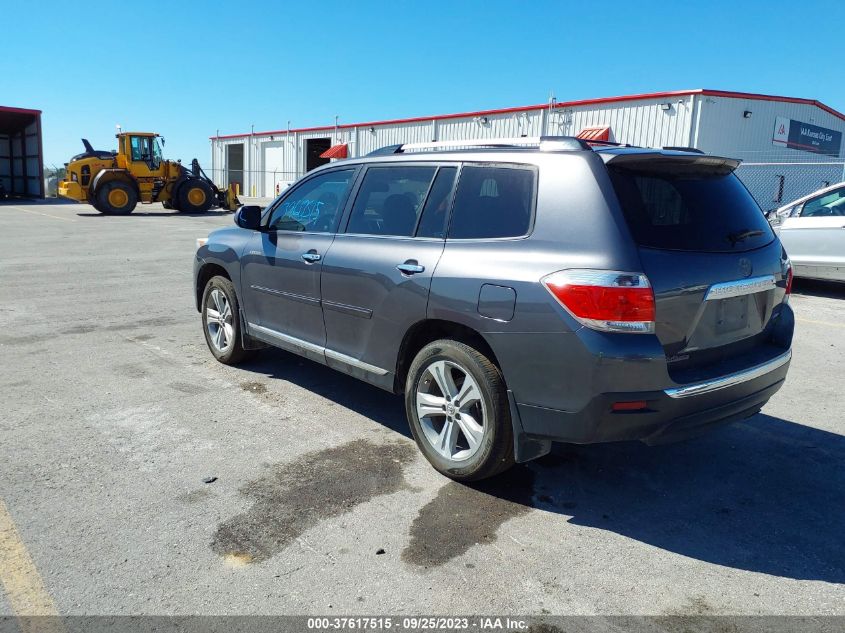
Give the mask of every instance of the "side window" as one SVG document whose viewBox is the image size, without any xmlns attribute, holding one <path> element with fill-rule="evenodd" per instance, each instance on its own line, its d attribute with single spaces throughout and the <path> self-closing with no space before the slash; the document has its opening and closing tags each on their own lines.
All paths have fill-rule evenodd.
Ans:
<svg viewBox="0 0 845 633">
<path fill-rule="evenodd" d="M 810 200 L 805 203 L 801 212 L 801 217 L 814 217 L 841 216 L 845 215 L 845 187 L 828 193 L 820 197 Z"/>
<path fill-rule="evenodd" d="M 535 172 L 531 169 L 515 167 L 463 166 L 453 206 L 449 235 L 451 239 L 515 237 L 527 234 L 530 224 L 534 193 Z"/>
<path fill-rule="evenodd" d="M 342 208 L 350 188 L 355 169 L 341 169 L 315 176 L 297 187 L 272 210 L 268 223 L 268 228 L 278 230 L 291 231 L 332 232 L 336 230 Z"/>
<path fill-rule="evenodd" d="M 438 171 L 424 207 L 417 231 L 416 237 L 426 237 L 445 238 L 446 222 L 448 217 L 449 203 L 457 171 L 457 167 L 442 167 Z"/>
<path fill-rule="evenodd" d="M 434 167 L 397 166 L 395 167 L 373 167 L 367 170 L 353 206 L 346 232 L 357 234 L 404 236 L 413 236 L 417 221 L 436 170 Z"/>
</svg>

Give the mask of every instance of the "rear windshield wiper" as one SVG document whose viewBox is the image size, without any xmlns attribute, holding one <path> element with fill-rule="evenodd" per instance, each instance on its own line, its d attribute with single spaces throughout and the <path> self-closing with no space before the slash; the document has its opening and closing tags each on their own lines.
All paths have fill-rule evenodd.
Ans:
<svg viewBox="0 0 845 633">
<path fill-rule="evenodd" d="M 739 242 L 751 237 L 756 237 L 764 235 L 764 231 L 759 229 L 755 229 L 751 230 L 747 229 L 743 229 L 743 230 L 728 234 L 727 238 L 731 243 L 732 246 L 736 245 Z"/>
</svg>

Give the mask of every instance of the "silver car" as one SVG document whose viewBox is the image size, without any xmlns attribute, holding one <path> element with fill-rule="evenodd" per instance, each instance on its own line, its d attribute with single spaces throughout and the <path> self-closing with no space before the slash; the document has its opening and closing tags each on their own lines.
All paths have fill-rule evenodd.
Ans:
<svg viewBox="0 0 845 633">
<path fill-rule="evenodd" d="M 841 281 L 845 282 L 845 182 L 840 182 L 812 193 L 779 208 L 771 215 L 770 220 L 794 266 L 794 276 L 815 279 Z"/>
</svg>

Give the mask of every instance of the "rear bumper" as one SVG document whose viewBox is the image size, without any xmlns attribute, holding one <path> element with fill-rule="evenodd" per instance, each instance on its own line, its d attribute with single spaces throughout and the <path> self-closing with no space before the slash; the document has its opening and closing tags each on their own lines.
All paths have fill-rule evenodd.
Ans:
<svg viewBox="0 0 845 633">
<path fill-rule="evenodd" d="M 782 385 L 787 373 L 791 357 L 791 350 L 781 350 L 769 358 L 750 367 L 718 377 L 656 391 L 603 393 L 594 397 L 583 410 L 572 412 L 520 404 L 516 406 L 517 422 L 524 434 L 523 440 L 537 442 L 557 441 L 581 444 L 627 440 L 640 440 L 650 444 L 674 441 L 695 435 L 712 426 L 749 417 L 757 412 Z M 646 409 L 634 411 L 613 411 L 612 407 L 615 402 L 646 401 Z"/>
</svg>

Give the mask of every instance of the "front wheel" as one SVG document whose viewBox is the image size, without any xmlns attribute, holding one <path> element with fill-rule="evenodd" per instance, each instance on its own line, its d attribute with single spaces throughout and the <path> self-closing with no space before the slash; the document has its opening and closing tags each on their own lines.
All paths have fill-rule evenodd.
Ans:
<svg viewBox="0 0 845 633">
<path fill-rule="evenodd" d="M 197 178 L 186 180 L 179 188 L 177 198 L 179 211 L 187 213 L 203 213 L 209 210 L 214 201 L 214 193 L 210 185 L 206 182 Z"/>
<path fill-rule="evenodd" d="M 222 276 L 214 276 L 207 283 L 203 293 L 202 304 L 202 321 L 204 334 L 208 347 L 216 359 L 223 364 L 232 365 L 238 364 L 252 356 L 254 352 L 250 350 L 245 350 L 242 345 L 238 302 L 234 287 L 230 280 Z"/>
<path fill-rule="evenodd" d="M 95 208 L 100 212 L 106 215 L 127 215 L 133 211 L 137 203 L 138 196 L 134 188 L 128 183 L 121 180 L 117 180 L 104 183 L 99 187 L 96 193 L 96 201 Z"/>
<path fill-rule="evenodd" d="M 430 343 L 418 353 L 409 370 L 405 390 L 406 413 L 415 440 L 428 461 L 442 474 L 459 481 L 473 481 L 493 476 L 514 465 L 512 428 L 508 400 L 504 380 L 497 366 L 478 350 L 458 341 L 444 339 Z"/>
</svg>

